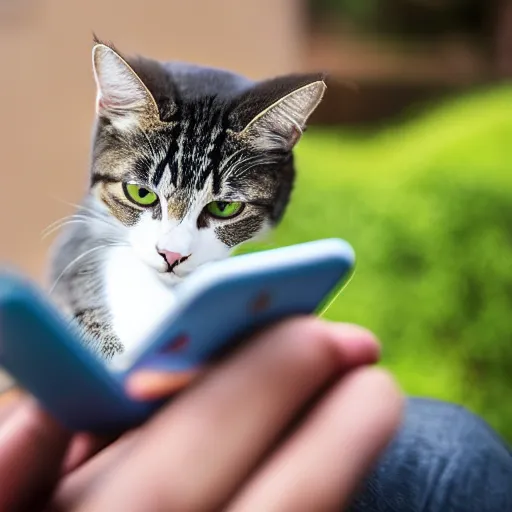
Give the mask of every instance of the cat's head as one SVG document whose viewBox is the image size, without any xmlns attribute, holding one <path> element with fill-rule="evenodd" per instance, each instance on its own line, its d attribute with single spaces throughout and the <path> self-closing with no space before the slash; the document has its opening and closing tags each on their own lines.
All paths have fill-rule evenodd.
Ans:
<svg viewBox="0 0 512 512">
<path fill-rule="evenodd" d="M 308 119 L 321 100 L 326 88 L 322 75 L 290 75 L 259 82 L 254 82 L 229 72 L 174 63 L 164 64 L 144 58 L 127 59 L 110 45 L 98 43 L 93 47 L 93 67 L 97 86 L 96 121 L 93 150 L 90 195 L 96 207 L 114 218 L 116 236 L 168 282 L 176 282 L 204 263 L 224 258 L 237 246 L 262 234 L 280 220 L 288 203 L 294 180 L 292 150 L 302 134 Z"/>
</svg>

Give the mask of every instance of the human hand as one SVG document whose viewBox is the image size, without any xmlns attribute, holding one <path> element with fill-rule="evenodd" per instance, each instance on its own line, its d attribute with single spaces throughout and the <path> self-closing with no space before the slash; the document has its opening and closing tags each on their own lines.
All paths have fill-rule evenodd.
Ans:
<svg viewBox="0 0 512 512">
<path fill-rule="evenodd" d="M 237 353 L 205 373 L 144 425 L 105 447 L 109 440 L 86 435 L 75 436 L 65 431 L 32 403 L 22 402 L 4 414 L 0 428 L 0 511 L 35 510 L 45 501 L 49 510 L 95 512 L 121 510 L 129 512 L 165 510 L 209 511 L 214 510 L 317 511 L 342 510 L 400 423 L 402 398 L 392 379 L 383 371 L 366 366 L 378 360 L 378 345 L 367 331 L 353 326 L 331 324 L 312 319 L 297 319 L 285 322 L 257 336 Z"/>
</svg>

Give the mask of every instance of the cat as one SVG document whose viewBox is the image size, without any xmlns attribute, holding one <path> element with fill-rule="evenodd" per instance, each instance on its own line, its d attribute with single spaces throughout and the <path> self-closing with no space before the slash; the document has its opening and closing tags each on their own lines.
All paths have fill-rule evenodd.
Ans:
<svg viewBox="0 0 512 512">
<path fill-rule="evenodd" d="M 161 316 L 175 304 L 175 287 L 200 266 L 228 257 L 237 246 L 263 235 L 279 223 L 289 202 L 295 176 L 293 149 L 303 133 L 308 119 L 320 102 L 326 89 L 324 75 L 319 73 L 288 75 L 261 81 L 253 81 L 232 72 L 177 62 L 163 63 L 148 58 L 123 56 L 113 45 L 95 39 L 92 53 L 94 74 L 97 90 L 89 187 L 81 206 L 65 223 L 53 246 L 49 272 L 51 296 L 63 313 L 79 325 L 85 343 L 106 362 L 136 345 Z"/>
</svg>

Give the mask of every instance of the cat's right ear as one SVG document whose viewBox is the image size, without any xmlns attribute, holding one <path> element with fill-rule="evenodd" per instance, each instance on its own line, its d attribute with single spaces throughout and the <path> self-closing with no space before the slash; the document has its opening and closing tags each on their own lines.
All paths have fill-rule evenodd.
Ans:
<svg viewBox="0 0 512 512">
<path fill-rule="evenodd" d="M 159 120 L 159 112 L 155 100 L 145 85 L 128 63 L 114 50 L 105 44 L 99 43 L 94 46 L 92 51 L 93 69 L 97 87 L 96 110 L 98 116 L 107 118 L 117 127 L 121 129 L 132 129 L 135 125 L 140 126 L 141 122 L 154 122 Z"/>
<path fill-rule="evenodd" d="M 240 97 L 238 105 L 233 111 L 232 116 L 233 124 L 238 127 L 242 126 L 241 130 L 236 130 L 236 135 L 252 147 L 262 151 L 291 151 L 302 135 L 310 116 L 322 100 L 326 87 L 323 74 L 314 73 L 299 75 L 287 75 L 261 82 Z"/>
</svg>

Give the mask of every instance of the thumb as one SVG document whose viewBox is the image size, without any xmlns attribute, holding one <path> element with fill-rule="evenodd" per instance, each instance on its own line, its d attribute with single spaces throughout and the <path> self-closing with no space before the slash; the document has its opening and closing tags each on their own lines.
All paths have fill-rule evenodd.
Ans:
<svg viewBox="0 0 512 512">
<path fill-rule="evenodd" d="M 11 416 L 5 419 L 0 426 L 0 482 L 2 482 L 2 491 L 0 495 L 0 511 L 32 510 L 50 495 L 60 476 L 62 462 L 72 434 L 59 425 L 47 414 L 31 401 L 27 400 L 14 411 Z"/>
</svg>

